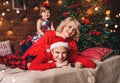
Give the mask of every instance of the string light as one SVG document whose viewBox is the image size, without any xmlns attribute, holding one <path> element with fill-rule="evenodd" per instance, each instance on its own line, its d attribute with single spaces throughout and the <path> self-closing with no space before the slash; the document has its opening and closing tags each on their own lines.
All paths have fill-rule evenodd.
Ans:
<svg viewBox="0 0 120 83">
<path fill-rule="evenodd" d="M 108 27 L 109 25 L 110 24 L 105 24 L 105 27 Z"/>
<path fill-rule="evenodd" d="M 10 11 L 10 9 L 5 10 L 8 11 Z"/>
<path fill-rule="evenodd" d="M 4 12 L 3 11 L 2 16 L 5 16 L 6 13 Z"/>
<path fill-rule="evenodd" d="M 118 15 L 120 16 L 120 12 Z"/>
<path fill-rule="evenodd" d="M 6 4 L 9 4 L 9 1 L 6 1 Z"/>
<path fill-rule="evenodd" d="M 105 20 L 109 20 L 110 18 L 111 17 L 107 16 L 106 15 Z"/>
<path fill-rule="evenodd" d="M 117 24 L 113 27 L 118 28 L 118 25 Z"/>
<path fill-rule="evenodd" d="M 116 15 L 116 18 L 120 17 L 118 16 L 120 15 Z"/>
<path fill-rule="evenodd" d="M 95 11 L 98 11 L 98 7 L 95 7 Z"/>
<path fill-rule="evenodd" d="M 19 14 L 21 12 L 18 10 L 16 10 L 16 13 Z"/>
</svg>

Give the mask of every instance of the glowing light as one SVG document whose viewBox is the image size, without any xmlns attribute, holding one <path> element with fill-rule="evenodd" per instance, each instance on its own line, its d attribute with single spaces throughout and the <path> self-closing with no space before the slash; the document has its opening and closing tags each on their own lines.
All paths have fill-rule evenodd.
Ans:
<svg viewBox="0 0 120 83">
<path fill-rule="evenodd" d="M 36 5 L 34 8 L 34 11 L 40 10 L 39 9 Z"/>
<path fill-rule="evenodd" d="M 46 0 L 45 3 L 49 3 L 49 0 Z"/>
<path fill-rule="evenodd" d="M 95 7 L 95 11 L 98 11 L 98 7 Z"/>
<path fill-rule="evenodd" d="M 111 32 L 113 32 L 112 28 L 110 31 Z"/>
<path fill-rule="evenodd" d="M 7 31 L 7 35 L 9 36 L 13 35 L 13 31 L 12 30 L 8 30 L 10 31 Z"/>
<path fill-rule="evenodd" d="M 109 20 L 111 18 L 107 16 L 106 18 L 105 16 L 105 20 Z"/>
<path fill-rule="evenodd" d="M 85 1 L 91 2 L 91 0 L 87 0 Z"/>
<path fill-rule="evenodd" d="M 105 23 L 105 27 L 108 27 L 110 25 L 106 24 Z"/>
<path fill-rule="evenodd" d="M 83 17 L 80 19 L 84 20 L 86 18 Z"/>
<path fill-rule="evenodd" d="M 6 70 L 1 70 L 0 73 L 4 73 L 5 71 Z"/>
<path fill-rule="evenodd" d="M 15 78 L 12 78 L 12 82 L 16 82 Z"/>
<path fill-rule="evenodd" d="M 118 15 L 120 16 L 120 12 Z"/>
<path fill-rule="evenodd" d="M 10 9 L 7 9 L 7 11 L 10 11 Z"/>
<path fill-rule="evenodd" d="M 117 18 L 120 16 L 116 15 Z"/>
<path fill-rule="evenodd" d="M 111 11 L 110 10 L 106 10 L 105 14 L 106 12 L 106 15 L 110 15 Z"/>
<path fill-rule="evenodd" d="M 5 16 L 6 13 L 5 14 L 3 11 L 2 16 Z"/>
<path fill-rule="evenodd" d="M 9 22 L 14 23 L 14 21 L 12 20 Z"/>
<path fill-rule="evenodd" d="M 3 4 L 4 5 L 6 5 L 5 1 Z"/>
<path fill-rule="evenodd" d="M 113 26 L 116 28 L 118 28 L 118 25 Z"/>
<path fill-rule="evenodd" d="M 94 13 L 92 12 L 94 12 L 92 8 L 91 8 L 87 10 L 87 14 L 90 15 Z"/>
<path fill-rule="evenodd" d="M 6 1 L 6 4 L 9 4 L 9 1 Z"/>
<path fill-rule="evenodd" d="M 29 20 L 28 19 L 26 16 L 22 21 L 25 23 Z"/>
<path fill-rule="evenodd" d="M 19 14 L 21 12 L 18 10 L 16 10 L 16 13 Z"/>
<path fill-rule="evenodd" d="M 0 20 L 3 20 L 3 18 L 0 18 Z"/>
</svg>

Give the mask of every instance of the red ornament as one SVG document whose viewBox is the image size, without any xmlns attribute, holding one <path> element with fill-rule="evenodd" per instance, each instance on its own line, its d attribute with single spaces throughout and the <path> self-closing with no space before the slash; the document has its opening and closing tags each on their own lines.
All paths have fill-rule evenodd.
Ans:
<svg viewBox="0 0 120 83">
<path fill-rule="evenodd" d="M 79 6 L 79 4 L 75 4 L 68 7 L 69 8 L 74 8 Z"/>
<path fill-rule="evenodd" d="M 98 36 L 102 34 L 101 32 L 95 30 L 94 32 L 91 28 L 90 30 L 90 32 L 93 36 L 94 35 Z"/>
<path fill-rule="evenodd" d="M 41 6 L 50 6 L 49 2 L 43 2 Z"/>
<path fill-rule="evenodd" d="M 63 15 L 65 17 L 71 12 L 64 12 Z"/>
<path fill-rule="evenodd" d="M 89 24 L 92 22 L 87 18 L 86 18 L 82 20 L 82 23 Z"/>
</svg>

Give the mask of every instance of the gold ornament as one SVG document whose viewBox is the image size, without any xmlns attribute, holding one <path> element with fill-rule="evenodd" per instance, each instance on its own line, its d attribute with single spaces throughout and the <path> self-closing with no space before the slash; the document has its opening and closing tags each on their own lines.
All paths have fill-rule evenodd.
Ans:
<svg viewBox="0 0 120 83">
<path fill-rule="evenodd" d="M 28 21 L 28 18 L 26 17 L 22 20 L 24 24 L 25 23 Z"/>
<path fill-rule="evenodd" d="M 63 0 L 58 0 L 57 2 L 58 6 L 61 6 L 63 2 L 61 1 Z"/>
<path fill-rule="evenodd" d="M 92 12 L 94 12 L 92 8 L 91 8 L 87 10 L 87 14 L 90 15 L 94 13 Z"/>
<path fill-rule="evenodd" d="M 106 15 L 110 15 L 111 11 L 110 10 L 106 10 L 105 14 L 106 12 Z"/>
<path fill-rule="evenodd" d="M 34 11 L 40 10 L 39 9 L 36 5 L 34 8 Z"/>
<path fill-rule="evenodd" d="M 12 30 L 8 30 L 10 31 L 7 31 L 7 35 L 9 36 L 13 35 L 13 31 Z"/>
</svg>

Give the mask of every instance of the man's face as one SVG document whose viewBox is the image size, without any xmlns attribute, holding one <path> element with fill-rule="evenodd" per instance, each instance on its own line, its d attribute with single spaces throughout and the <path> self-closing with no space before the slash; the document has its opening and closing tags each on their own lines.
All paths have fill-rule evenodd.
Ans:
<svg viewBox="0 0 120 83">
<path fill-rule="evenodd" d="M 62 62 L 66 59 L 67 55 L 67 48 L 63 46 L 58 46 L 60 47 L 55 47 L 52 51 L 52 53 L 54 60 L 58 62 Z"/>
</svg>

